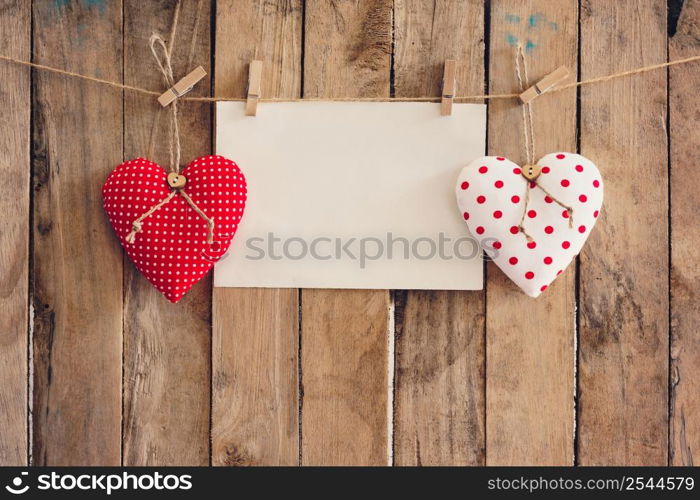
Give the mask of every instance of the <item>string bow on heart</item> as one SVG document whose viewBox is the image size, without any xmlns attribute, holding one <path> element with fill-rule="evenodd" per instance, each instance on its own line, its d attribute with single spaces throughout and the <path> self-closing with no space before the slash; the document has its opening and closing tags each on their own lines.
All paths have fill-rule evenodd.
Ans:
<svg viewBox="0 0 700 500">
<path fill-rule="evenodd" d="M 528 241 L 533 241 L 533 239 L 524 228 L 524 223 L 528 209 L 530 198 L 530 189 L 536 187 L 543 191 L 550 199 L 565 209 L 568 215 L 569 223 L 569 227 L 573 228 L 573 223 L 574 209 L 560 201 L 541 185 L 537 182 L 540 172 L 540 167 L 535 164 L 535 146 L 533 117 L 532 106 L 531 102 L 525 102 L 522 107 L 522 112 L 523 130 L 524 138 L 523 142 L 526 160 L 526 164 L 521 169 L 521 173 L 529 182 L 526 186 L 524 198 L 525 201 L 523 211 L 518 227 L 521 233 L 524 234 Z M 516 51 L 515 62 L 516 75 L 521 93 L 528 87 L 528 80 L 527 65 L 522 45 L 519 44 Z"/>
<path fill-rule="evenodd" d="M 171 114 L 169 140 L 170 166 L 170 173 L 168 177 L 168 183 L 171 189 L 171 193 L 135 220 L 132 224 L 132 228 L 126 238 L 127 242 L 131 244 L 135 243 L 136 235 L 143 229 L 143 221 L 169 202 L 175 195 L 180 195 L 189 205 L 207 224 L 207 243 L 212 244 L 214 240 L 215 221 L 202 211 L 185 191 L 186 179 L 180 172 L 180 162 L 181 150 L 178 117 L 177 98 L 171 104 Z M 160 69 L 168 88 L 172 88 L 175 83 L 171 61 L 171 53 L 160 36 L 154 33 L 150 39 L 150 49 Z M 158 54 L 157 47 L 161 49 L 163 55 L 162 59 Z"/>
</svg>

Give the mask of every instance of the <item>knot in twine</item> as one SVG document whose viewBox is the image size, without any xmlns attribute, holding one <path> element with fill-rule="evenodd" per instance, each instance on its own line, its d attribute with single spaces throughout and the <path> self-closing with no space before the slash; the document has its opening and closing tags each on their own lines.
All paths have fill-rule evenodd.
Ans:
<svg viewBox="0 0 700 500">
<path fill-rule="evenodd" d="M 131 245 L 135 242 L 136 234 L 142 231 L 143 221 L 169 202 L 178 193 L 188 204 L 207 224 L 207 243 L 211 245 L 214 239 L 215 221 L 209 217 L 200 209 L 183 188 L 171 188 L 171 193 L 143 214 L 132 223 L 132 228 L 126 237 L 126 241 Z M 160 69 L 168 88 L 172 87 L 175 83 L 171 61 L 171 53 L 172 47 L 168 48 L 159 34 L 153 34 L 149 41 L 151 51 Z M 172 112 L 171 116 L 169 140 L 170 166 L 171 172 L 179 173 L 181 151 L 178 120 L 177 99 L 170 104 Z M 157 47 L 161 49 L 163 55 L 162 59 L 158 54 Z M 173 26 L 173 35 L 176 30 Z"/>
<path fill-rule="evenodd" d="M 126 240 L 128 243 L 133 244 L 135 241 L 136 234 L 142 230 L 142 222 L 138 220 L 137 220 L 132 223 L 132 231 L 127 235 Z"/>
<path fill-rule="evenodd" d="M 524 150 L 527 163 L 523 169 L 530 165 L 534 165 L 535 161 L 535 153 L 534 122 L 531 102 L 522 104 L 523 140 Z M 536 187 L 543 191 L 546 195 L 560 206 L 565 209 L 568 215 L 569 223 L 569 227 L 572 228 L 574 224 L 573 218 L 574 214 L 574 209 L 560 201 L 539 183 L 536 178 L 526 182 L 525 201 L 523 212 L 518 227 L 521 233 L 523 233 L 528 241 L 533 241 L 533 239 L 527 232 L 524 227 L 524 223 L 527 212 L 530 199 L 530 189 Z M 518 44 L 515 57 L 515 69 L 520 91 L 521 92 L 525 91 L 528 86 L 528 82 L 527 65 L 522 45 Z"/>
</svg>

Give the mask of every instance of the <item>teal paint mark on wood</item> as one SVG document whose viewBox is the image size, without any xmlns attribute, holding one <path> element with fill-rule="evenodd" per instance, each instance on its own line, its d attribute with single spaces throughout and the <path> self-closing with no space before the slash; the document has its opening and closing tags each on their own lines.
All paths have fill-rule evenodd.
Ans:
<svg viewBox="0 0 700 500">
<path fill-rule="evenodd" d="M 523 42 L 524 51 L 531 52 L 539 45 L 537 32 L 545 30 L 557 31 L 558 27 L 557 22 L 549 20 L 544 13 L 536 12 L 527 16 L 524 20 L 527 31 L 533 37 L 521 42 L 518 36 L 510 32 L 505 35 L 507 44 L 512 47 L 516 47 Z M 515 14 L 507 13 L 504 18 L 506 23 L 511 24 L 520 24 L 523 18 Z"/>
<path fill-rule="evenodd" d="M 533 14 L 528 17 L 528 25 L 530 28 L 534 28 L 537 26 L 538 18 L 542 15 L 540 14 Z"/>
<path fill-rule="evenodd" d="M 106 2 L 105 0 L 85 0 L 85 5 L 89 8 L 93 7 L 97 8 L 100 12 L 101 13 L 105 13 L 107 7 Z"/>
<path fill-rule="evenodd" d="M 106 0 L 83 0 L 82 4 L 83 3 L 86 8 L 97 8 L 101 14 L 106 13 L 107 7 Z M 68 6 L 71 0 L 53 0 L 55 8 L 59 10 Z"/>
<path fill-rule="evenodd" d="M 517 47 L 519 44 L 519 39 L 515 36 L 511 34 L 506 34 L 506 41 L 510 47 Z M 537 47 L 536 43 L 529 39 L 527 39 L 524 44 L 524 49 L 527 53 L 531 51 Z"/>
<path fill-rule="evenodd" d="M 534 13 L 529 16 L 527 21 L 528 29 L 538 30 L 542 28 L 548 28 L 552 31 L 557 31 L 558 27 L 557 23 L 548 19 L 547 16 L 541 13 Z"/>
</svg>

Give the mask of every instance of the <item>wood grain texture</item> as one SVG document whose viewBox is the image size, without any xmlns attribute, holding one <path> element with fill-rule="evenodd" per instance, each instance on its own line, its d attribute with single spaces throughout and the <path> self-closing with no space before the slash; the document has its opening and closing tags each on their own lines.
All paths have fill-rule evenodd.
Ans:
<svg viewBox="0 0 700 500">
<path fill-rule="evenodd" d="M 581 153 L 599 165 L 605 182 L 605 200 L 599 221 L 580 257 L 580 356 L 579 361 L 578 457 L 581 465 L 666 465 L 668 452 L 668 364 L 669 346 L 668 231 L 666 221 L 668 215 L 667 136 L 667 84 L 665 71 L 657 71 L 634 77 L 581 88 Z M 581 78 L 587 78 L 666 61 L 666 5 L 652 0 L 613 3 L 600 0 L 586 0 L 581 8 Z"/>
<path fill-rule="evenodd" d="M 215 84 L 217 96 L 244 97 L 248 80 L 248 66 L 251 60 L 263 60 L 262 91 L 264 97 L 282 97 L 297 98 L 301 96 L 302 42 L 302 20 L 303 0 L 225 0 L 216 2 L 216 45 L 219 57 L 215 58 L 217 78 Z"/>
<path fill-rule="evenodd" d="M 383 465 L 388 461 L 388 344 L 389 292 L 380 290 L 323 290 L 313 289 L 302 292 L 302 332 L 301 341 L 302 373 L 302 463 L 306 465 Z M 344 0 L 333 2 L 315 0 L 306 2 L 305 20 L 304 97 L 368 97 L 389 96 L 390 88 L 393 2 L 389 0 L 356 1 Z"/>
<path fill-rule="evenodd" d="M 211 277 L 207 276 L 192 288 L 178 304 L 172 304 L 140 274 L 125 255 L 124 274 L 124 380 L 123 465 L 209 465 Z M 165 90 L 166 86 L 149 46 L 149 37 L 154 33 L 160 34 L 172 50 L 171 60 L 176 81 L 200 64 L 210 74 L 210 0 L 155 1 L 146 3 L 135 0 L 126 0 L 124 6 L 124 78 L 126 84 Z M 145 156 L 168 170 L 170 159 L 168 149 L 171 108 L 162 108 L 154 97 L 127 92 L 124 97 L 124 160 Z M 183 165 L 211 151 L 212 114 L 210 105 L 204 103 L 184 102 L 178 106 Z M 211 77 L 207 76 L 196 85 L 190 95 L 208 95 Z M 176 9 L 179 9 L 176 28 L 171 38 Z"/>
<path fill-rule="evenodd" d="M 524 294 L 491 262 L 487 269 L 487 369 L 486 374 L 487 426 L 486 461 L 488 465 L 569 465 L 573 464 L 574 380 L 574 322 L 575 300 L 574 288 L 575 268 L 573 263 L 537 301 Z M 519 42 L 524 46 L 530 81 L 534 83 L 561 65 L 566 65 L 574 74 L 577 66 L 577 2 L 572 0 L 519 2 L 515 0 L 491 1 L 489 93 L 513 92 L 519 88 L 515 74 L 515 47 Z M 536 159 L 553 151 L 576 151 L 576 94 L 572 89 L 536 99 L 533 104 Z M 516 100 L 497 100 L 489 103 L 489 154 L 505 156 L 516 162 L 525 162 L 521 107 Z"/>
<path fill-rule="evenodd" d="M 397 97 L 413 97 L 436 96 L 441 95 L 444 63 L 446 59 L 457 59 L 457 95 L 484 93 L 485 84 L 484 79 L 484 6 L 479 2 L 472 2 L 460 0 L 440 0 L 431 3 L 418 0 L 395 0 L 394 5 L 395 40 L 394 73 L 394 89 Z"/>
<path fill-rule="evenodd" d="M 387 408 L 388 402 L 387 379 L 387 344 L 388 292 L 360 290 L 329 291 L 331 290 L 304 290 L 302 298 L 302 370 L 303 392 L 302 417 L 302 464 L 307 465 L 387 465 Z"/>
<path fill-rule="evenodd" d="M 215 288 L 213 310 L 213 374 L 212 461 L 214 465 L 297 465 L 299 458 L 298 333 L 298 289 L 249 289 Z M 216 44 L 217 49 L 215 86 L 217 95 L 244 97 L 246 88 L 249 62 L 254 59 L 263 60 L 263 97 L 299 97 L 301 93 L 302 0 L 282 0 L 270 2 L 246 1 L 217 1 L 217 21 Z"/>
<path fill-rule="evenodd" d="M 341 0 L 330 2 L 319 0 L 306 1 L 305 16 L 304 97 L 388 97 L 390 92 L 391 57 L 393 2 L 389 0 Z"/>
<path fill-rule="evenodd" d="M 444 291 L 409 291 L 396 300 L 396 345 L 394 437 L 394 464 L 399 465 L 483 465 L 485 457 L 484 330 L 483 298 L 481 293 Z"/>
<path fill-rule="evenodd" d="M 670 68 L 669 82 L 671 169 L 671 343 L 670 445 L 669 456 L 671 465 L 696 465 L 700 456 L 700 382 L 700 336 L 697 331 L 700 320 L 700 265 L 697 256 L 700 243 L 697 232 L 689 228 L 700 228 L 700 199 L 697 195 L 697 188 L 700 184 L 700 137 L 697 130 L 700 114 L 697 102 L 697 90 L 700 86 L 700 68 L 696 65 Z M 669 41 L 669 60 L 689 57 L 700 53 L 700 0 L 686 0 L 675 34 Z"/>
<path fill-rule="evenodd" d="M 298 312 L 296 289 L 256 289 L 242 290 L 224 289 L 223 293 L 216 289 L 214 304 L 214 399 L 212 439 L 214 465 L 231 466 L 266 465 L 297 465 L 299 457 L 298 410 Z"/>
<path fill-rule="evenodd" d="M 306 464 L 386 464 L 387 455 L 387 340 L 389 297 L 386 291 L 303 290 L 301 313 L 298 290 L 214 289 L 208 277 L 175 307 L 165 302 L 125 259 L 102 210 L 100 187 L 111 170 L 125 158 L 148 154 L 165 166 L 168 159 L 163 143 L 167 117 L 153 99 L 0 61 L 0 210 L 9 215 L 0 224 L 0 465 L 26 465 L 29 450 L 35 465 L 203 464 L 230 465 Z M 577 407 L 578 464 L 691 464 L 697 461 L 700 431 L 697 238 L 698 204 L 697 63 L 580 88 L 580 151 L 599 165 L 605 180 L 606 198 L 599 223 L 579 258 L 579 380 Z M 249 60 L 265 60 L 264 95 L 270 96 L 336 96 L 388 96 L 392 69 L 396 96 L 438 95 L 444 58 L 460 59 L 458 92 L 480 92 L 483 74 L 480 9 L 488 8 L 490 92 L 514 91 L 513 40 L 532 41 L 527 57 L 532 81 L 562 64 L 577 68 L 577 1 L 365 0 L 182 0 L 174 59 L 178 76 L 199 63 L 214 77 L 217 95 L 244 96 Z M 536 301 L 523 296 L 490 264 L 485 298 L 474 292 L 396 292 L 394 455 L 396 464 L 571 464 L 574 444 L 574 266 Z M 1 53 L 90 75 L 157 89 L 163 86 L 146 42 L 153 30 L 168 38 L 176 1 L 5 1 L 0 11 Z M 700 0 L 686 0 L 675 37 L 666 36 L 666 2 L 581 0 L 581 79 L 664 61 L 700 52 Z M 538 154 L 576 147 L 576 91 L 565 91 L 535 100 Z M 495 101 L 489 103 L 489 151 L 522 161 L 520 109 L 515 102 Z M 180 105 L 184 162 L 211 150 L 213 106 L 190 102 Z M 31 355 L 33 394 L 27 394 L 28 349 Z M 303 381 L 302 423 L 299 419 L 299 363 Z M 194 94 L 208 95 L 210 78 L 196 86 Z M 33 407 L 28 434 L 27 396 Z"/>
<path fill-rule="evenodd" d="M 34 375 L 33 415 L 34 465 L 120 465 L 122 347 L 122 260 L 120 248 L 102 208 L 101 187 L 112 168 L 122 161 L 122 91 L 37 70 L 34 74 L 33 125 L 33 181 L 34 203 L 33 237 Z M 33 2 L 34 61 L 89 75 L 118 81 L 122 80 L 122 3 L 117 1 L 101 4 L 54 2 Z"/>
<path fill-rule="evenodd" d="M 0 466 L 19 466 L 27 464 L 27 398 L 28 266 L 30 170 L 30 70 L 5 63 L 0 66 L 0 80 L 3 86 L 0 96 L 0 171 L 3 181 L 0 185 L 0 213 L 12 215 L 0 220 L 0 321 Z M 19 0 L 5 4 L 0 13 L 0 44 L 10 56 L 27 60 L 30 56 L 31 22 L 31 4 Z"/>
<path fill-rule="evenodd" d="M 398 465 L 483 465 L 485 457 L 484 330 L 484 292 L 424 291 L 396 292 L 396 316 L 394 412 L 394 463 Z M 484 91 L 484 6 L 479 2 L 444 0 L 432 3 L 415 0 L 397 0 L 394 5 L 395 30 L 394 87 L 396 97 L 403 97 L 440 95 L 445 59 L 457 59 L 457 93 L 462 94 L 478 94 Z"/>
</svg>

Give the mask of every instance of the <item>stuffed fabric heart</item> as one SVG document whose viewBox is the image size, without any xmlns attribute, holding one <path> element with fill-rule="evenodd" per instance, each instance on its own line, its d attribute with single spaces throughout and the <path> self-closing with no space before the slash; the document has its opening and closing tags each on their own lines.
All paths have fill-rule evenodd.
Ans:
<svg viewBox="0 0 700 500">
<path fill-rule="evenodd" d="M 580 155 L 569 153 L 553 153 L 543 157 L 533 168 L 541 173 L 532 182 L 524 177 L 519 166 L 503 157 L 483 157 L 474 161 L 462 170 L 456 188 L 458 207 L 472 234 L 480 243 L 483 249 L 511 280 L 527 294 L 536 298 L 564 270 L 581 249 L 596 222 L 603 201 L 603 183 L 597 167 L 589 160 Z"/>
<path fill-rule="evenodd" d="M 203 156 L 191 162 L 170 186 L 167 172 L 157 164 L 142 158 L 131 160 L 119 165 L 109 176 L 102 189 L 105 210 L 114 229 L 129 257 L 140 272 L 171 302 L 178 302 L 189 289 L 204 276 L 227 251 L 244 212 L 247 192 L 245 178 L 235 163 L 220 156 Z M 181 186 L 183 190 L 171 189 L 171 185 Z M 153 212 L 138 220 L 154 208 Z M 205 218 L 212 220 L 211 227 Z"/>
</svg>

